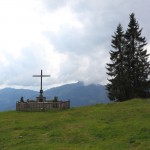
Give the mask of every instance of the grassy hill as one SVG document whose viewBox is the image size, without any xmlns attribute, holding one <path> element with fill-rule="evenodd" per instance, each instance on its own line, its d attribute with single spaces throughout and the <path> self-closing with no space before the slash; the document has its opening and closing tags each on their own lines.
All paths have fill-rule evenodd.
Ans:
<svg viewBox="0 0 150 150">
<path fill-rule="evenodd" d="M 13 111 L 0 113 L 0 149 L 3 150 L 50 150 L 48 149 L 57 150 L 90 150 L 94 149 L 101 150 L 122 150 L 126 149 L 137 150 L 146 150 L 150 149 L 150 99 L 135 99 L 128 101 L 119 103 L 105 104 L 100 104 L 92 106 L 83 107 L 77 108 L 73 108 L 69 110 L 53 112 L 19 112 Z"/>
</svg>

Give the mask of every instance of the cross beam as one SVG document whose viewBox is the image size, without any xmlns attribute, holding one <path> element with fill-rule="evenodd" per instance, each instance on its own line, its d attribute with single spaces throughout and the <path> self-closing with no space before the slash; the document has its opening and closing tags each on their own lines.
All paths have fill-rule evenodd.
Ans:
<svg viewBox="0 0 150 150">
<path fill-rule="evenodd" d="M 33 77 L 40 77 L 41 79 L 41 88 L 40 86 L 41 90 L 40 88 L 40 94 L 44 93 L 43 92 L 42 87 L 42 78 L 45 77 L 50 77 L 50 75 L 43 75 L 42 73 L 42 69 L 41 71 L 41 75 L 33 75 Z"/>
</svg>

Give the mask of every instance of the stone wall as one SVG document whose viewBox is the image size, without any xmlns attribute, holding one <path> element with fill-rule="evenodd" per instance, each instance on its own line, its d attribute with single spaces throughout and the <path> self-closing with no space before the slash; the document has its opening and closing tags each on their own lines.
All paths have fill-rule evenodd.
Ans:
<svg viewBox="0 0 150 150">
<path fill-rule="evenodd" d="M 16 111 L 43 111 L 58 110 L 62 110 L 70 108 L 70 101 L 65 101 L 49 102 L 40 102 L 34 101 L 30 101 L 28 102 L 17 102 L 16 105 Z"/>
</svg>

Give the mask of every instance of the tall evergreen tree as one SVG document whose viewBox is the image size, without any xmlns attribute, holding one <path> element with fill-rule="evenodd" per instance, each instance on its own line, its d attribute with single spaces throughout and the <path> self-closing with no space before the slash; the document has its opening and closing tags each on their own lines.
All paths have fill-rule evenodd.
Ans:
<svg viewBox="0 0 150 150">
<path fill-rule="evenodd" d="M 108 72 L 107 73 L 111 78 L 109 80 L 110 83 L 107 85 L 108 95 L 111 100 L 119 100 L 117 99 L 123 100 L 125 97 L 124 82 L 123 78 L 124 76 L 124 72 L 123 68 L 124 64 L 124 46 L 125 44 L 124 35 L 123 29 L 120 23 L 117 27 L 117 29 L 114 36 L 112 36 L 112 46 L 113 50 L 110 51 L 110 57 L 111 63 L 109 63 L 107 64 L 107 68 Z"/>
<path fill-rule="evenodd" d="M 125 34 L 124 33 L 120 24 L 118 26 L 116 32 L 114 36 L 112 36 L 112 44 L 113 50 L 110 51 L 110 57 L 111 63 L 107 64 L 107 68 L 108 72 L 107 73 L 110 77 L 109 82 L 107 85 L 108 95 L 111 100 L 123 101 L 129 99 L 136 97 L 144 97 L 149 96 L 148 90 L 149 92 L 150 88 L 150 80 L 149 82 L 148 77 L 150 74 L 150 64 L 148 61 L 148 57 L 147 50 L 144 49 L 144 47 L 147 44 L 145 39 L 146 38 L 141 36 L 142 29 L 139 29 L 139 27 L 138 23 L 135 18 L 134 14 L 133 12 L 130 16 L 130 21 L 128 27 L 128 28 Z"/>
<path fill-rule="evenodd" d="M 128 96 L 130 97 L 128 98 L 141 97 L 146 97 L 148 93 L 147 94 L 149 84 L 148 83 L 148 77 L 150 74 L 150 64 L 148 61 L 149 54 L 148 56 L 147 51 L 144 47 L 147 45 L 145 37 L 142 37 L 141 35 L 142 29 L 139 28 L 139 25 L 137 21 L 136 20 L 134 13 L 133 12 L 130 16 L 130 21 L 128 25 L 128 28 L 125 35 L 126 41 L 127 42 L 126 49 L 126 61 L 127 75 L 129 82 L 129 86 L 130 92 Z"/>
</svg>

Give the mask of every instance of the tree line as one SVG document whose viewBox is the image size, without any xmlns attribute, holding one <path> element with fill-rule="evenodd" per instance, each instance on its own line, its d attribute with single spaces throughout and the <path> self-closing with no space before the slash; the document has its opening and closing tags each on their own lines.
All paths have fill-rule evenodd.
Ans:
<svg viewBox="0 0 150 150">
<path fill-rule="evenodd" d="M 110 63 L 107 63 L 107 69 L 108 79 L 109 83 L 107 84 L 106 88 L 108 92 L 108 96 L 111 100 L 116 101 L 123 101 L 134 98 L 141 98 L 150 97 L 150 63 L 148 59 L 149 58 L 149 54 L 147 53 L 146 44 L 147 46 L 146 38 L 141 36 L 142 30 L 142 28 L 139 28 L 139 25 L 134 13 L 132 13 L 129 17 L 130 17 L 130 19 L 127 30 L 123 32 L 123 28 L 121 24 L 118 25 L 116 31 L 112 37 L 111 45 L 112 49 L 111 51 L 110 49 Z"/>
</svg>

